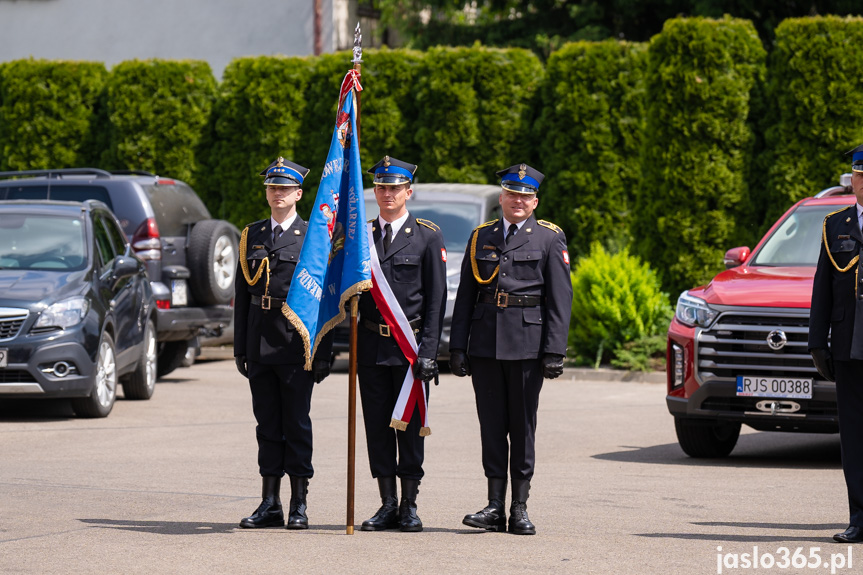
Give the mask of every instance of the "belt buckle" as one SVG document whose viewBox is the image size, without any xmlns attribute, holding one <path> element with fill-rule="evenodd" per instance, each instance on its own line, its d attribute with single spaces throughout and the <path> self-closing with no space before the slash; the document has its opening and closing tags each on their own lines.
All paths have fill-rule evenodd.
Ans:
<svg viewBox="0 0 863 575">
<path fill-rule="evenodd" d="M 498 292 L 496 295 L 496 305 L 500 308 L 504 308 L 508 307 L 509 294 L 504 292 Z"/>
<path fill-rule="evenodd" d="M 265 296 L 261 296 L 261 308 L 264 310 L 270 310 L 271 308 L 271 297 L 267 295 L 263 295 Z"/>
<path fill-rule="evenodd" d="M 379 331 L 379 335 L 383 337 L 391 337 L 391 335 L 390 326 L 385 324 L 380 324 L 378 325 Z"/>
</svg>

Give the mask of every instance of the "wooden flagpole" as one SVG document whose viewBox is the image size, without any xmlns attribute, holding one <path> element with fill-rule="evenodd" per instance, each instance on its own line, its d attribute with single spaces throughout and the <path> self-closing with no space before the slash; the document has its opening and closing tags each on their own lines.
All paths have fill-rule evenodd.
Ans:
<svg viewBox="0 0 863 575">
<path fill-rule="evenodd" d="M 357 350 L 357 324 L 359 295 L 354 294 L 350 299 L 349 373 L 348 416 L 348 445 L 346 535 L 354 535 L 354 526 L 355 462 L 356 425 Z M 353 54 L 354 71 L 361 72 L 362 54 L 361 42 L 362 38 L 359 23 L 356 24 Z M 357 110 L 356 108 L 357 144 L 359 148 L 360 136 L 360 93 L 355 91 Z M 361 195 L 362 190 L 358 190 Z"/>
</svg>

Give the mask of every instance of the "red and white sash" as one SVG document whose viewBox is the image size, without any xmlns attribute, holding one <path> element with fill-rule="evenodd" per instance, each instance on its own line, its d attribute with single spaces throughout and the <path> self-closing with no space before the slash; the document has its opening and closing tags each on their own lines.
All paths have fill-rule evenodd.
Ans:
<svg viewBox="0 0 863 575">
<path fill-rule="evenodd" d="M 374 242 L 371 222 L 366 227 L 369 239 L 372 282 L 371 294 L 385 322 L 389 326 L 391 335 L 410 364 L 393 412 L 390 427 L 405 431 L 416 407 L 419 411 L 422 425 L 420 436 L 426 436 L 432 434 L 428 422 L 428 399 L 423 382 L 413 377 L 413 367 L 417 360 L 418 347 L 413 331 L 382 270 Z"/>
</svg>

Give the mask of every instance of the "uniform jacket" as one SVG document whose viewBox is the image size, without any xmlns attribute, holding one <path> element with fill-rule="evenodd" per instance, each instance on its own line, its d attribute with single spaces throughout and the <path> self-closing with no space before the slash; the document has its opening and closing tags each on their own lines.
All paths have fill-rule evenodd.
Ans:
<svg viewBox="0 0 863 575">
<path fill-rule="evenodd" d="M 272 304 L 272 308 L 267 311 L 251 303 L 251 296 L 263 296 L 267 285 L 266 270 L 254 285 L 248 285 L 240 264 L 238 267 L 235 284 L 234 335 L 234 356 L 244 355 L 251 361 L 268 364 L 304 364 L 304 347 L 302 339 L 281 311 L 281 302 Z M 245 254 L 239 254 L 246 259 L 250 277 L 254 278 L 264 259 L 269 258 L 270 276 L 267 294 L 271 297 L 285 300 L 307 231 L 307 223 L 297 216 L 291 226 L 273 244 L 270 218 L 249 224 Z M 330 359 L 332 337 L 324 337 L 315 357 Z"/>
<path fill-rule="evenodd" d="M 858 226 L 856 204 L 826 216 L 824 221 L 820 254 L 814 279 L 810 315 L 808 349 L 828 348 L 828 334 L 832 328 L 829 345 L 833 357 L 838 360 L 863 359 L 863 325 L 857 331 L 860 341 L 854 341 L 856 323 L 863 320 L 855 320 L 857 303 L 863 296 L 863 274 L 859 273 L 859 257 L 863 248 L 863 234 Z"/>
<path fill-rule="evenodd" d="M 388 252 L 384 255 L 383 244 L 383 234 L 377 219 L 371 221 L 374 245 L 378 255 L 383 273 L 408 320 L 422 318 L 422 326 L 417 334 L 418 352 L 419 357 L 436 358 L 446 304 L 446 272 L 444 240 L 439 227 L 431 222 L 409 215 L 403 226 L 394 237 Z M 358 328 L 358 363 L 362 365 L 385 365 L 392 366 L 407 365 L 407 360 L 392 337 L 385 337 L 362 326 L 364 319 L 380 324 L 384 322 L 369 291 L 361 295 L 359 303 L 360 321 Z"/>
<path fill-rule="evenodd" d="M 460 282 L 453 312 L 450 349 L 466 350 L 468 355 L 503 360 L 535 359 L 545 354 L 565 355 L 572 303 L 572 288 L 565 235 L 561 229 L 548 222 L 540 223 L 531 215 L 508 245 L 504 243 L 503 219 L 480 225 L 470 236 L 462 264 Z M 519 295 L 530 295 L 544 297 L 542 305 L 534 307 L 498 307 L 495 303 L 478 303 L 479 294 L 493 295 L 497 291 Z M 484 285 L 477 281 L 473 268 L 474 262 L 481 281 L 487 280 L 497 273 L 490 283 Z"/>
</svg>

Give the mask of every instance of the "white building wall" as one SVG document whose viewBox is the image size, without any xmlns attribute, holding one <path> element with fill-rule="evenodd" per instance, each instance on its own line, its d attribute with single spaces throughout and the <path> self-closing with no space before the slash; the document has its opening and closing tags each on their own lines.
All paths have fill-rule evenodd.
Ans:
<svg viewBox="0 0 863 575">
<path fill-rule="evenodd" d="M 268 55 L 311 55 L 314 49 L 314 0 L 0 0 L 0 62 L 24 58 L 102 61 L 109 67 L 124 60 L 157 58 L 207 60 L 217 77 L 221 77 L 224 68 L 234 57 Z M 322 48 L 324 52 L 334 51 L 336 43 L 344 33 L 334 31 L 334 17 L 340 24 L 350 19 L 344 13 L 344 5 L 337 5 L 334 15 L 333 0 L 321 0 L 322 31 Z"/>
</svg>

